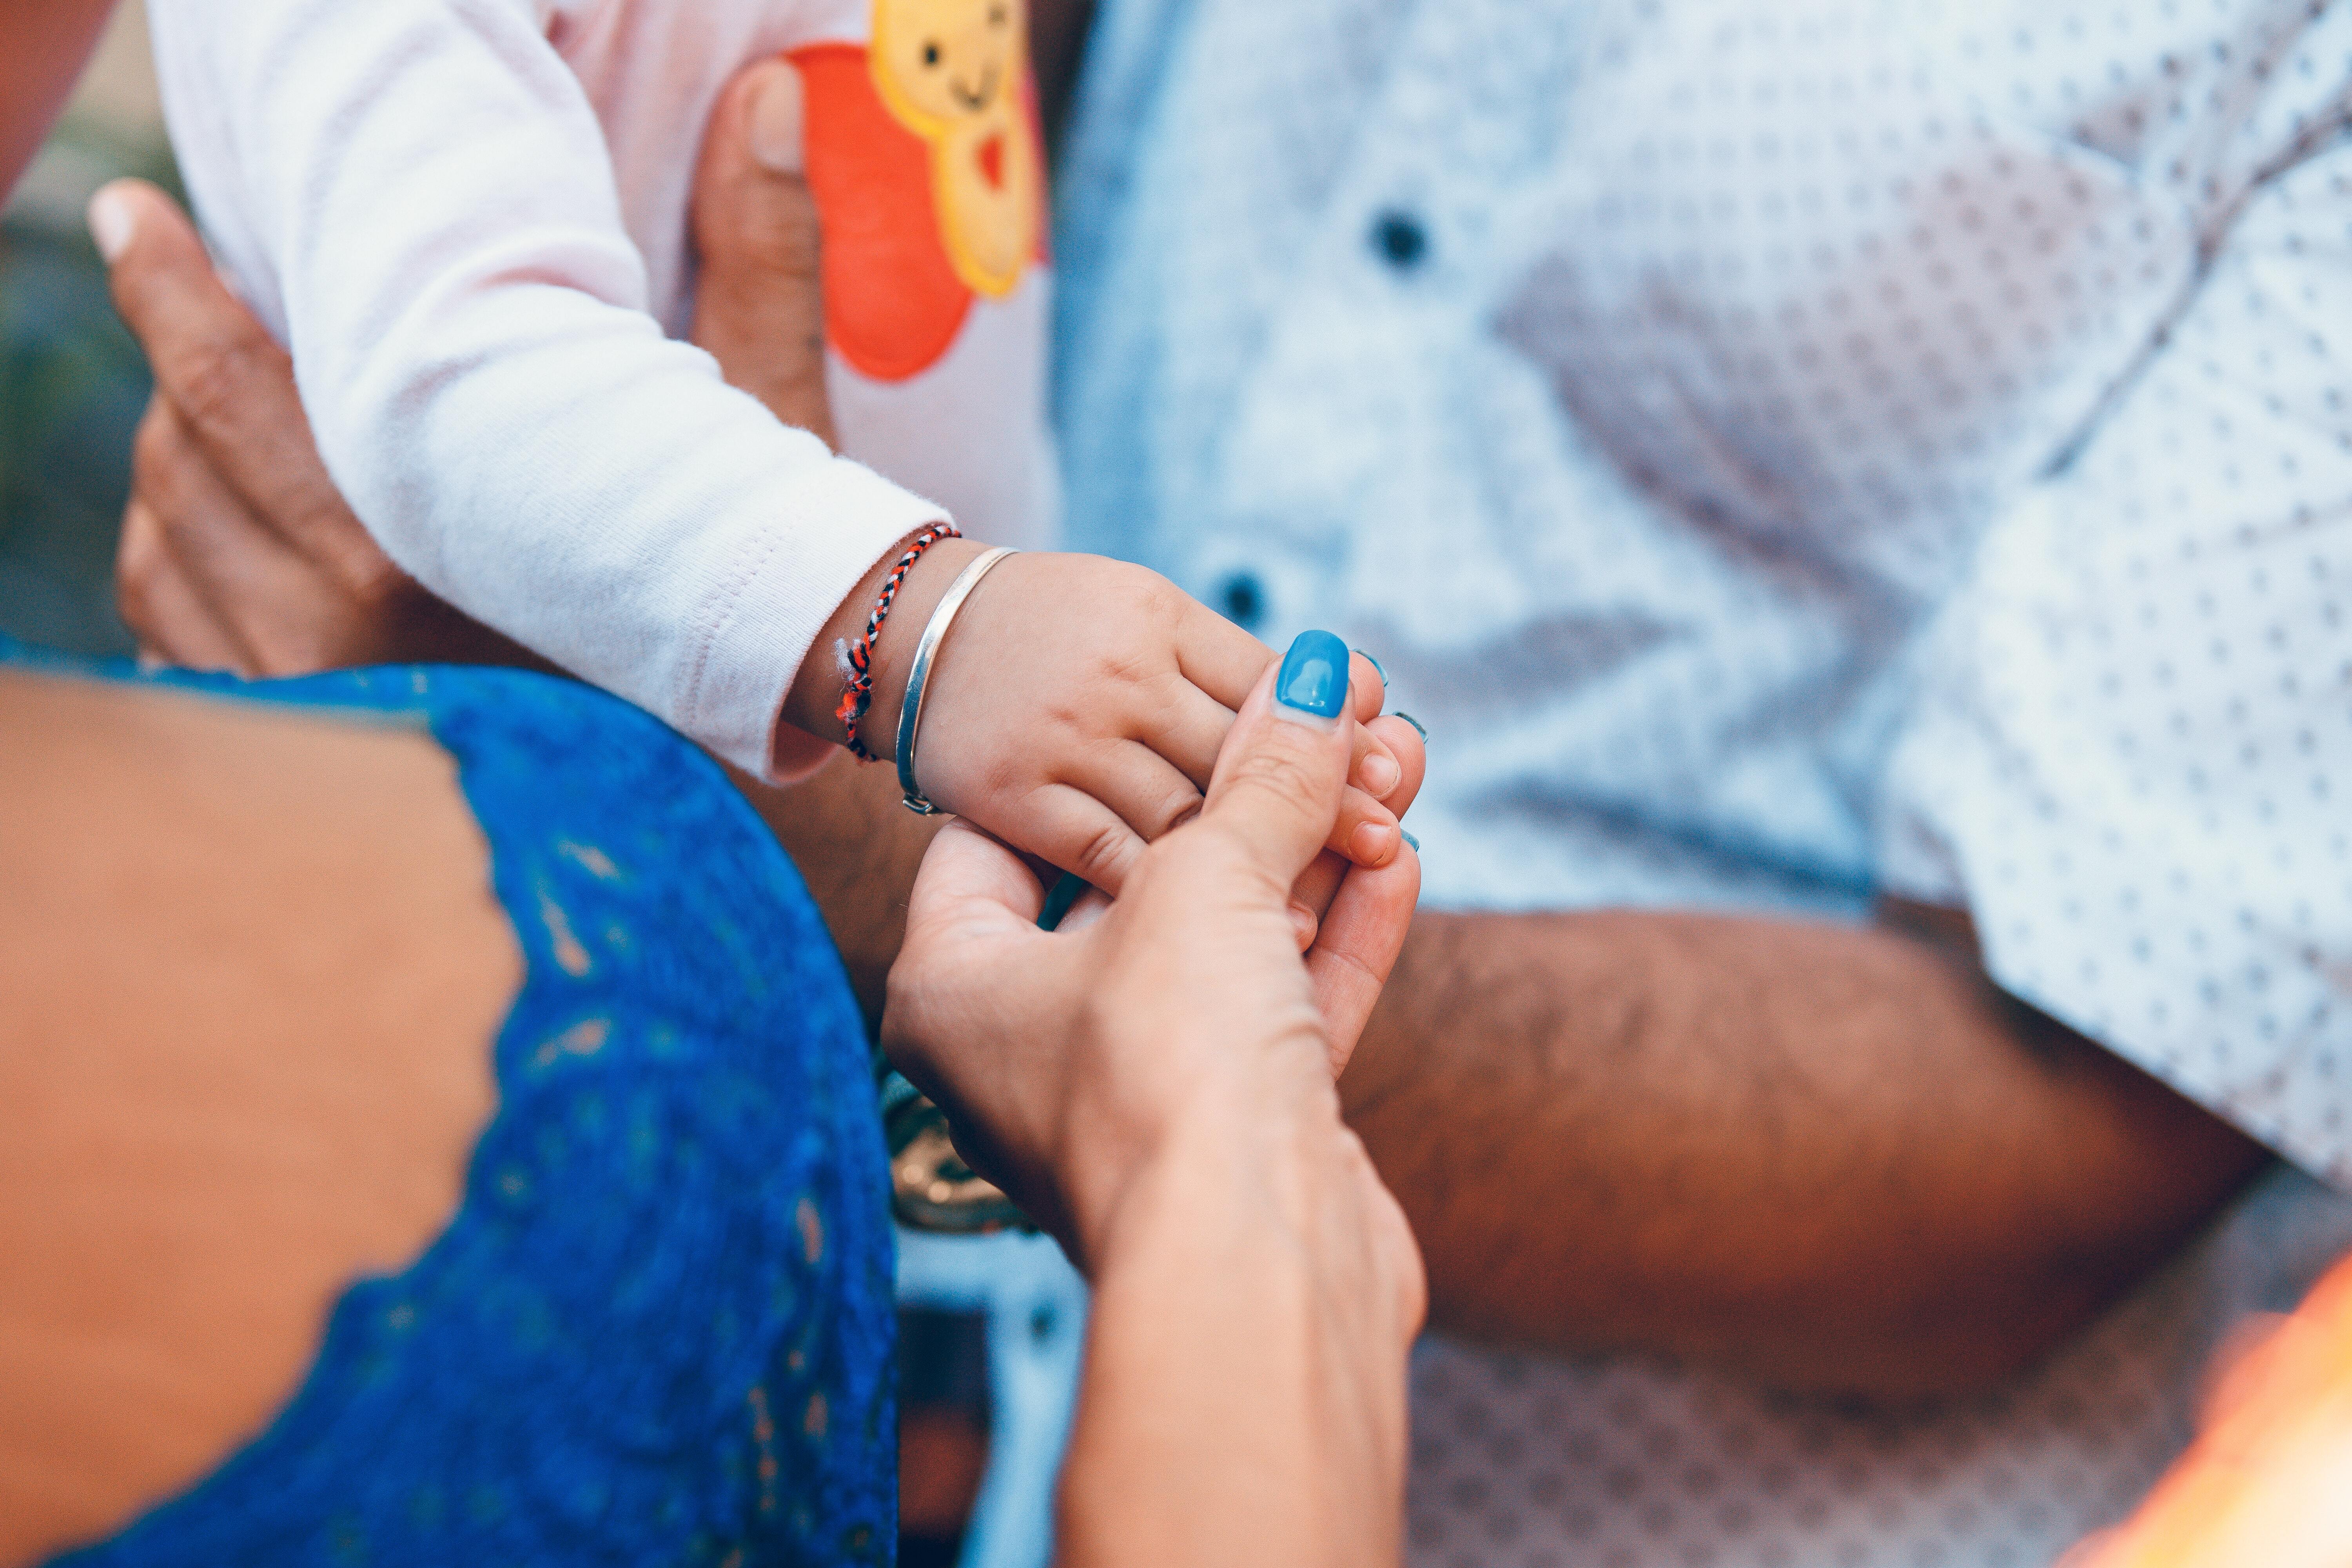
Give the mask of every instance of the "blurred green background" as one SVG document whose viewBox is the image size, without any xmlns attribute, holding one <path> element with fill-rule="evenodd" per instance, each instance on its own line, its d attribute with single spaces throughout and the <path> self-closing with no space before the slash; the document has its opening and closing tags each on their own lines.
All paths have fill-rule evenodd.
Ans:
<svg viewBox="0 0 2352 1568">
<path fill-rule="evenodd" d="M 158 109 L 142 8 L 131 0 L 117 16 L 65 118 L 0 215 L 0 632 L 81 654 L 124 653 L 132 647 L 112 607 L 111 561 L 129 485 L 129 447 L 150 389 L 142 356 L 111 309 L 102 268 L 86 234 L 81 213 L 90 194 L 113 176 L 133 173 L 178 191 Z"/>
</svg>

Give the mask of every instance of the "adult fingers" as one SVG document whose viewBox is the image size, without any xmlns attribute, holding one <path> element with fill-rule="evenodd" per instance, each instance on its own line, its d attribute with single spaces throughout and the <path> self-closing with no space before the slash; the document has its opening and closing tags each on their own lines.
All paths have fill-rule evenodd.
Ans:
<svg viewBox="0 0 2352 1568">
<path fill-rule="evenodd" d="M 1421 868 L 1418 853 L 1408 846 L 1393 861 L 1374 869 L 1356 868 L 1348 871 L 1307 955 L 1307 964 L 1327 1034 L 1332 1075 L 1337 1078 L 1344 1069 L 1400 953 L 1420 894 Z"/>
<path fill-rule="evenodd" d="M 1334 1078 L 1343 1071 L 1400 953 L 1419 897 L 1422 869 L 1418 850 L 1407 841 L 1391 861 L 1374 868 L 1349 867 L 1328 852 L 1307 869 L 1294 891 L 1294 900 L 1322 916 L 1306 962 L 1327 1032 Z M 1409 809 L 1425 779 L 1426 755 L 1418 726 L 1396 715 L 1372 721 L 1400 761 L 1404 773 L 1389 802 L 1401 816 Z"/>
<path fill-rule="evenodd" d="M 1399 762 L 1402 772 L 1400 782 L 1384 804 L 1402 820 L 1411 808 L 1426 776 L 1426 753 L 1418 731 L 1411 721 L 1400 716 L 1391 715 L 1374 719 L 1368 727 L 1379 732 Z M 1328 850 L 1307 868 L 1294 889 L 1293 900 L 1297 907 L 1317 918 L 1327 910 L 1349 869 L 1349 861 Z"/>
<path fill-rule="evenodd" d="M 345 503 L 318 453 L 285 355 L 247 309 L 224 289 L 194 231 L 168 197 L 142 182 L 119 181 L 102 189 L 90 204 L 91 230 L 108 261 L 119 310 L 148 352 L 158 390 L 135 452 L 134 481 L 172 574 L 168 587 L 153 579 L 158 556 L 131 554 L 121 593 L 131 613 L 173 616 L 168 637 L 191 640 L 160 650 L 177 658 L 215 659 L 226 638 L 247 671 L 277 675 L 391 658 L 538 665 L 533 656 L 428 595 L 389 559 Z M 200 634 L 189 612 L 200 605 L 206 626 Z"/>
<path fill-rule="evenodd" d="M 251 515 L 348 585 L 368 590 L 394 568 L 354 517 L 325 472 L 295 385 L 289 358 L 248 310 L 223 286 L 192 226 L 167 195 L 143 182 L 128 180 L 109 184 L 92 199 L 91 227 L 109 260 L 110 286 L 119 311 L 147 353 L 160 395 L 175 407 L 210 467 L 247 503 Z"/>
<path fill-rule="evenodd" d="M 174 405 L 159 394 L 152 403 L 133 441 L 133 495 L 159 536 L 174 580 L 202 608 L 214 634 L 234 648 L 236 668 L 251 676 L 287 673 L 287 638 L 270 636 L 283 627 L 247 626 L 247 619 L 270 620 L 257 611 L 265 606 L 283 610 L 320 595 L 310 570 L 254 512 L 214 468 Z"/>
<path fill-rule="evenodd" d="M 1058 932 L 1074 934 L 1099 922 L 1117 907 L 1113 900 L 1098 889 L 1089 889 L 1072 907 L 1055 929 Z M 1294 901 L 1288 911 L 1297 949 L 1302 956 L 1311 948 L 1318 935 L 1318 922 L 1317 915 Z M 1337 860 L 1328 854 L 1320 858 Z"/>
<path fill-rule="evenodd" d="M 1284 896 L 1327 841 L 1339 815 L 1356 723 L 1347 702 L 1349 656 L 1344 645 L 1327 632 L 1307 632 L 1297 637 L 1281 662 L 1247 697 L 1222 753 L 1202 820 L 1239 841 L 1249 859 L 1273 879 Z"/>
<path fill-rule="evenodd" d="M 1110 896 L 1097 889 L 1088 886 L 1079 896 L 1055 928 L 1057 933 L 1076 933 L 1098 922 L 1109 913 L 1116 906 Z"/>
<path fill-rule="evenodd" d="M 236 650 L 172 558 L 162 529 L 152 510 L 135 497 L 127 509 L 118 551 L 116 580 L 119 613 L 138 639 L 143 659 L 202 670 L 239 670 L 242 665 Z"/>
<path fill-rule="evenodd" d="M 1045 895 L 1044 888 L 1017 853 L 961 819 L 950 819 L 932 839 L 910 894 L 908 911 L 908 939 L 939 937 L 952 928 L 953 936 L 1034 934 Z"/>
<path fill-rule="evenodd" d="M 1198 603 L 1186 597 L 1177 631 L 1178 667 L 1185 679 L 1225 710 L 1237 710 L 1272 659 L 1263 642 Z M 1353 834 L 1367 821 L 1377 822 L 1381 814 L 1370 806 L 1388 795 L 1402 770 L 1379 738 L 1358 732 L 1353 737 L 1349 781 L 1364 793 L 1361 800 L 1350 802 L 1348 817 L 1333 847 L 1352 855 Z M 1376 662 L 1359 653 L 1349 653 L 1347 669 L 1356 718 L 1368 719 L 1377 714 L 1385 699 L 1385 685 Z M 1184 761 L 1171 757 L 1182 768 Z"/>
<path fill-rule="evenodd" d="M 910 894 L 905 939 L 891 971 L 881 1037 L 889 1058 L 949 1114 L 959 1152 L 1049 1226 L 1061 1212 L 1038 1156 L 1058 1075 L 1037 1054 L 1066 1033 L 1066 1018 L 1083 990 L 1070 968 L 1079 958 L 1036 927 L 1045 889 L 1021 856 L 962 821 L 950 821 L 934 837 Z"/>
<path fill-rule="evenodd" d="M 722 95 L 707 128 L 695 188 L 691 225 L 701 260 L 693 340 L 716 358 L 728 382 L 759 398 L 782 421 L 835 441 L 826 387 L 819 216 L 803 170 L 803 88 L 797 68 L 780 58 L 761 62 L 740 72 Z"/>
</svg>

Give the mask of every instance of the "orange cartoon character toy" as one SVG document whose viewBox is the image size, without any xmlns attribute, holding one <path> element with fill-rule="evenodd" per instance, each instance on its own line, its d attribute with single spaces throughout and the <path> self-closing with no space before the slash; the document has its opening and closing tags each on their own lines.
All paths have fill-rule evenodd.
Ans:
<svg viewBox="0 0 2352 1568">
<path fill-rule="evenodd" d="M 1036 245 L 1041 198 L 1035 139 L 1025 91 L 1027 52 L 1024 10 L 1012 0 L 877 0 L 872 50 L 872 72 L 886 104 L 901 122 L 929 143 L 932 188 L 946 249 L 960 279 L 980 294 L 1001 298 L 1013 288 Z"/>
<path fill-rule="evenodd" d="M 808 176 L 824 220 L 828 336 L 851 366 L 879 381 L 903 380 L 930 367 L 951 345 L 976 298 L 996 300 L 1012 295 L 1043 246 L 1044 174 L 1028 71 L 1025 14 L 1022 0 L 874 0 L 870 47 L 823 44 L 792 52 L 805 82 Z"/>
</svg>

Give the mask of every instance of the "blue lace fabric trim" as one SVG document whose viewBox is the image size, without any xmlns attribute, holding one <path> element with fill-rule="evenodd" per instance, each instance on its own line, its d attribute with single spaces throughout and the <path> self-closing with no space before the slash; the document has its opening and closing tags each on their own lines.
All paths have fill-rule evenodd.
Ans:
<svg viewBox="0 0 2352 1568">
<path fill-rule="evenodd" d="M 817 910 L 775 841 L 711 761 L 636 710 L 564 681 L 499 670 L 390 668 L 267 684 L 171 675 L 152 683 L 428 730 L 450 753 L 488 845 L 495 888 L 527 956 L 527 977 L 495 1046 L 499 1109 L 474 1152 L 457 1216 L 406 1273 L 355 1283 L 338 1303 L 308 1381 L 269 1428 L 207 1479 L 108 1542 L 57 1560 L 74 1568 L 174 1568 L 183 1564 L 889 1564 L 896 1556 L 893 1262 L 886 1164 L 860 1017 Z M 66 665 L 0 641 L 0 661 L 140 680 L 124 668 Z"/>
</svg>

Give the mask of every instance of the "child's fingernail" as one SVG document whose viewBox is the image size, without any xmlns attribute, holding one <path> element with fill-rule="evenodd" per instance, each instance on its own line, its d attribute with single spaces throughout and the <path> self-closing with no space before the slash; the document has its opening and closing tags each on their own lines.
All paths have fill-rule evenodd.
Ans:
<svg viewBox="0 0 2352 1568">
<path fill-rule="evenodd" d="M 1299 904 L 1294 903 L 1288 909 L 1289 918 L 1294 929 L 1294 937 L 1297 949 L 1302 953 L 1311 949 L 1319 931 L 1319 921 L 1313 911 Z"/>
<path fill-rule="evenodd" d="M 1353 651 L 1367 660 L 1380 676 L 1385 688 L 1390 682 L 1384 668 L 1375 656 L 1365 650 L 1360 648 Z"/>
<path fill-rule="evenodd" d="M 779 175 L 800 176 L 804 171 L 803 132 L 803 95 L 798 70 L 781 61 L 766 73 L 767 79 L 757 86 L 750 110 L 748 141 L 751 158 L 769 172 Z"/>
<path fill-rule="evenodd" d="M 1327 720 L 1337 720 L 1344 710 L 1348 690 L 1349 650 L 1341 640 L 1327 631 L 1312 630 L 1299 634 L 1286 653 L 1276 679 L 1277 706 Z"/>
<path fill-rule="evenodd" d="M 1393 716 L 1409 724 L 1425 743 L 1429 733 L 1422 722 L 1408 713 L 1398 711 Z"/>
<path fill-rule="evenodd" d="M 1393 854 L 1395 841 L 1402 832 L 1401 828 L 1372 823 L 1363 823 L 1355 829 L 1349 838 L 1349 858 L 1361 864 L 1381 865 Z"/>
<path fill-rule="evenodd" d="M 100 189 L 89 203 L 87 219 L 93 242 L 102 259 L 110 265 L 122 254 L 132 237 L 135 227 L 135 216 L 130 203 L 119 190 L 109 184 Z"/>
<path fill-rule="evenodd" d="M 1399 764 L 1384 752 L 1373 752 L 1367 753 L 1360 770 L 1360 784 L 1373 798 L 1385 800 L 1401 780 L 1402 774 Z"/>
<path fill-rule="evenodd" d="M 1412 847 L 1418 854 L 1421 849 L 1421 845 L 1417 837 L 1409 831 L 1400 828 L 1400 835 L 1405 844 Z"/>
</svg>

